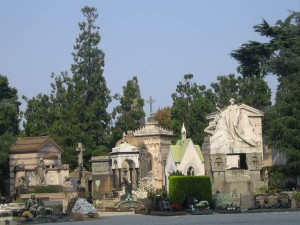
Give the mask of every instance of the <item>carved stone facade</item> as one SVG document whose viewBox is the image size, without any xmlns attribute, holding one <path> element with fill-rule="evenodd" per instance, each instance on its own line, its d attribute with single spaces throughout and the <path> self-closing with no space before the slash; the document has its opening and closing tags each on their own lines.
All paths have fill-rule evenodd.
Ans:
<svg viewBox="0 0 300 225">
<path fill-rule="evenodd" d="M 173 134 L 172 132 L 158 126 L 158 123 L 150 116 L 145 126 L 133 132 L 127 130 L 127 134 L 123 133 L 123 138 L 117 142 L 115 148 L 112 149 L 111 156 L 107 156 L 105 159 L 102 157 L 92 157 L 93 194 L 97 199 L 97 195 L 103 195 L 108 194 L 105 192 L 117 191 L 121 191 L 122 189 L 124 179 L 128 180 L 131 186 L 132 190 L 136 190 L 140 180 L 148 175 L 151 170 L 155 181 L 155 188 L 160 189 L 163 187 L 165 179 L 163 167 L 166 161 L 169 148 Z"/>
<path fill-rule="evenodd" d="M 264 156 L 262 136 L 262 122 L 263 112 L 244 104 L 236 104 L 231 98 L 231 105 L 221 110 L 217 108 L 218 111 L 208 116 L 209 124 L 205 131 L 208 135 L 205 139 L 202 147 L 206 163 L 206 175 L 210 176 L 212 180 L 212 186 L 213 192 L 231 194 L 236 204 L 240 203 L 240 194 L 247 193 L 263 186 L 267 185 L 265 178 L 265 167 L 270 165 L 263 164 L 265 161 Z"/>
<path fill-rule="evenodd" d="M 145 126 L 133 132 L 129 130 L 126 135 L 116 143 L 116 147 L 112 149 L 111 156 L 106 159 L 107 163 L 106 164 L 100 163 L 101 159 L 96 157 L 91 158 L 92 168 L 93 180 L 101 180 L 101 186 L 103 184 L 102 180 L 106 179 L 105 189 L 107 193 L 111 190 L 121 191 L 122 187 L 123 179 L 127 179 L 130 183 L 133 190 L 137 188 L 140 180 L 148 175 L 151 170 L 155 180 L 155 188 L 160 189 L 164 186 L 164 167 L 171 142 L 172 132 L 158 126 L 158 123 L 150 116 Z"/>
<path fill-rule="evenodd" d="M 167 159 L 169 148 L 171 144 L 171 139 L 173 136 L 173 132 L 165 129 L 161 127 L 159 127 L 157 121 L 155 121 L 153 117 L 150 117 L 147 122 L 145 126 L 134 132 L 134 136 L 141 139 L 145 144 L 148 152 L 151 159 L 151 170 L 153 175 L 155 179 L 155 185 L 157 189 L 161 189 L 165 185 L 165 181 L 164 166 Z"/>
<path fill-rule="evenodd" d="M 59 185 L 67 187 L 70 184 L 65 181 L 69 176 L 69 165 L 65 165 L 61 164 L 61 155 L 63 154 L 63 150 L 48 136 L 41 136 L 39 137 L 21 138 L 11 147 L 9 152 L 10 176 L 10 191 L 11 195 L 19 193 L 25 193 L 32 190 L 39 185 Z"/>
</svg>

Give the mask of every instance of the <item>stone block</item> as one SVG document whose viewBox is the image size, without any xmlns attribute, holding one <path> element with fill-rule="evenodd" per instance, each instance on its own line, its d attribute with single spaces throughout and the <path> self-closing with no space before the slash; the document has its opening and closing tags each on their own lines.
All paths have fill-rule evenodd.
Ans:
<svg viewBox="0 0 300 225">
<path fill-rule="evenodd" d="M 46 208 L 50 208 L 54 211 L 53 212 L 52 211 L 53 215 L 60 215 L 63 211 L 63 202 L 61 201 L 43 201 L 44 207 Z"/>
<path fill-rule="evenodd" d="M 289 200 L 289 196 L 286 194 L 280 194 L 279 196 L 279 200 L 281 203 L 283 207 L 285 207 L 289 205 L 290 204 Z"/>
<path fill-rule="evenodd" d="M 225 171 L 226 169 L 226 154 L 212 154 L 214 155 L 210 155 L 211 167 L 213 172 L 221 171 Z"/>
<path fill-rule="evenodd" d="M 261 170 L 262 166 L 262 154 L 260 153 L 248 153 L 247 152 L 246 157 L 248 168 L 250 170 Z"/>
<path fill-rule="evenodd" d="M 278 197 L 274 195 L 269 196 L 267 198 L 269 208 L 270 207 L 277 205 L 278 201 Z"/>
<path fill-rule="evenodd" d="M 225 181 L 230 183 L 230 182 L 234 183 L 241 182 L 249 182 L 250 180 L 250 172 L 247 170 L 243 170 L 237 169 L 235 170 L 227 170 L 225 173 Z"/>
<path fill-rule="evenodd" d="M 248 209 L 253 207 L 254 205 L 254 200 L 253 196 L 249 193 L 241 193 L 240 196 L 240 203 L 241 201 L 240 205 L 241 209 Z"/>
<path fill-rule="evenodd" d="M 259 204 L 261 209 L 262 207 L 263 209 L 266 199 L 267 198 L 263 195 L 259 195 L 261 196 L 257 196 L 255 199 Z"/>
</svg>

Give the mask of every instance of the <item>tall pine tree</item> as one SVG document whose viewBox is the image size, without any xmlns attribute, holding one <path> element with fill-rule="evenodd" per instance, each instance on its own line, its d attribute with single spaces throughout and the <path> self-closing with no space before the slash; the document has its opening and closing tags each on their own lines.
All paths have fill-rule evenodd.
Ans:
<svg viewBox="0 0 300 225">
<path fill-rule="evenodd" d="M 115 121 L 115 125 L 113 129 L 113 144 L 122 137 L 123 132 L 126 132 L 130 130 L 134 131 L 145 125 L 145 113 L 143 109 L 144 105 L 144 99 L 141 98 L 141 95 L 137 77 L 135 75 L 131 80 L 127 81 L 126 86 L 123 86 L 123 95 L 116 95 L 115 98 L 121 103 L 114 108 L 112 114 Z"/>
<path fill-rule="evenodd" d="M 84 155 L 85 163 L 93 155 L 101 155 L 109 153 L 110 127 L 111 116 L 107 111 L 108 106 L 111 101 L 110 92 L 106 85 L 106 81 L 103 75 L 104 61 L 104 52 L 98 47 L 101 38 L 99 32 L 99 28 L 95 23 L 98 16 L 96 8 L 86 6 L 81 10 L 86 20 L 78 24 L 81 32 L 76 40 L 73 54 L 74 62 L 71 66 L 72 77 L 63 71 L 59 76 L 52 75 L 54 81 L 51 85 L 52 91 L 50 96 L 42 95 L 27 101 L 29 104 L 25 114 L 27 120 L 24 126 L 26 134 L 31 135 L 37 135 L 46 132 L 50 132 L 55 141 L 66 151 L 63 157 L 63 161 L 70 164 L 71 168 L 77 167 L 77 162 L 75 148 L 80 141 L 85 147 Z M 44 107 L 38 111 L 34 111 L 40 105 Z M 45 112 L 44 116 L 38 116 L 39 112 Z M 29 128 L 34 128 L 34 132 L 32 132 Z"/>
</svg>

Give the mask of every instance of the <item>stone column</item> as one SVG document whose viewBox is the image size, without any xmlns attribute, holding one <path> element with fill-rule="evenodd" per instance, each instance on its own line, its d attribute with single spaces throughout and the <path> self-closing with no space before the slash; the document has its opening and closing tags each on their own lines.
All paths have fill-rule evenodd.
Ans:
<svg viewBox="0 0 300 225">
<path fill-rule="evenodd" d="M 135 168 L 136 172 L 136 186 L 138 189 L 139 179 L 139 168 Z"/>
<path fill-rule="evenodd" d="M 132 191 L 132 182 L 133 184 L 132 176 L 132 172 L 133 168 L 129 168 L 130 174 L 130 178 L 131 184 L 130 182 L 131 189 Z"/>
<path fill-rule="evenodd" d="M 118 169 L 119 175 L 119 190 L 121 190 L 121 169 L 120 168 Z"/>
<path fill-rule="evenodd" d="M 116 172 L 115 169 L 112 169 L 113 175 L 113 189 L 115 189 L 116 188 L 115 183 L 116 174 L 114 173 Z"/>
</svg>

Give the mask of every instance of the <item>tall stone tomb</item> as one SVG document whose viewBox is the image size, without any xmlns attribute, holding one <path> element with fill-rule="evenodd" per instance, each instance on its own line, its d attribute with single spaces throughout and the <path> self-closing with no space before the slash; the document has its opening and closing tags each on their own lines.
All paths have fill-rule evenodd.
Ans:
<svg viewBox="0 0 300 225">
<path fill-rule="evenodd" d="M 240 205 L 240 195 L 246 193 L 250 193 L 251 191 L 267 185 L 266 176 L 266 169 L 271 163 L 270 159 L 271 155 L 267 152 L 268 148 L 264 148 L 262 136 L 262 124 L 263 112 L 244 104 L 235 104 L 235 100 L 231 98 L 229 106 L 221 110 L 217 108 L 218 111 L 208 116 L 209 126 L 204 130 L 208 135 L 205 139 L 202 148 L 205 161 L 205 167 L 206 175 L 211 177 L 213 193 L 230 194 L 236 204 Z"/>
<path fill-rule="evenodd" d="M 93 188 L 93 196 L 100 196 L 112 191 L 122 191 L 124 187 L 124 183 L 129 182 L 131 190 L 137 190 L 140 180 L 148 175 L 151 170 L 155 180 L 155 188 L 160 189 L 165 185 L 164 176 L 164 166 L 173 134 L 172 132 L 158 126 L 158 123 L 150 116 L 145 126 L 135 131 L 127 131 L 127 134 L 124 133 L 122 138 L 118 141 L 112 150 L 111 155 L 106 157 L 100 156 L 93 156 L 91 160 L 92 164 Z"/>
</svg>

